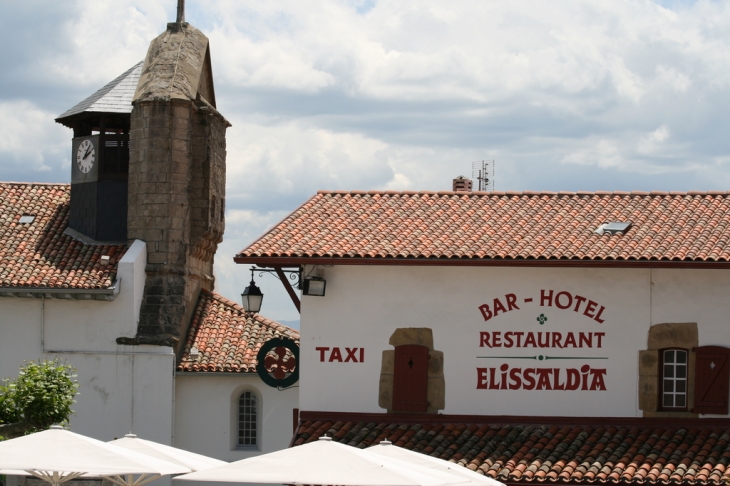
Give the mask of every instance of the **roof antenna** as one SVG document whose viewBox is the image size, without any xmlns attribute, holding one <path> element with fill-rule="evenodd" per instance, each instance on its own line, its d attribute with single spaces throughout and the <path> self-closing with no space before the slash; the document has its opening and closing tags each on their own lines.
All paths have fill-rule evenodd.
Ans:
<svg viewBox="0 0 730 486">
<path fill-rule="evenodd" d="M 185 22 L 185 12 L 184 14 L 185 6 L 185 0 L 178 0 L 177 13 L 176 23 L 179 25 Z"/>
</svg>

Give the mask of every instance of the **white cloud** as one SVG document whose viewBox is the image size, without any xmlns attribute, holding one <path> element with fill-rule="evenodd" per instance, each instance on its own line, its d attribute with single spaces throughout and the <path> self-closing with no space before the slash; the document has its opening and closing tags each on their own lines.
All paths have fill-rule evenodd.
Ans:
<svg viewBox="0 0 730 486">
<path fill-rule="evenodd" d="M 70 146 L 68 130 L 54 123 L 54 115 L 25 100 L 20 101 L 0 102 L 0 157 L 14 166 L 15 171 L 22 170 L 28 171 L 28 181 L 34 181 L 32 173 L 48 171 L 62 165 L 70 167 Z M 5 170 L 11 171 L 6 164 Z"/>
</svg>

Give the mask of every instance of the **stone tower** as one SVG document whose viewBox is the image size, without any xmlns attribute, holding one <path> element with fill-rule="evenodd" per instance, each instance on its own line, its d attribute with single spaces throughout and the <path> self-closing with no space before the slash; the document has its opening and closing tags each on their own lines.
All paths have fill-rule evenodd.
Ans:
<svg viewBox="0 0 730 486">
<path fill-rule="evenodd" d="M 224 233 L 226 130 L 231 124 L 216 110 L 216 105 L 208 38 L 198 30 L 179 18 L 177 22 L 168 24 L 167 30 L 151 42 L 132 102 L 128 188 L 127 236 L 129 240 L 138 239 L 145 241 L 148 249 L 147 275 L 136 338 L 118 338 L 118 344 L 151 344 L 176 346 L 184 332 L 201 289 L 213 290 L 213 258 Z"/>
</svg>

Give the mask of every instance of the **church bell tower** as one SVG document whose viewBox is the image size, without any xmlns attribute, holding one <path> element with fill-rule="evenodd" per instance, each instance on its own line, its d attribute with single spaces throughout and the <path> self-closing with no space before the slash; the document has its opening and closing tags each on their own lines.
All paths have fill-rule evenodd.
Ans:
<svg viewBox="0 0 730 486">
<path fill-rule="evenodd" d="M 123 242 L 127 240 L 127 205 L 130 129 L 133 96 L 142 68 L 142 61 L 58 117 L 56 121 L 72 129 L 73 133 L 71 152 L 71 202 L 69 220 L 69 227 L 78 237 L 103 242 Z"/>
</svg>

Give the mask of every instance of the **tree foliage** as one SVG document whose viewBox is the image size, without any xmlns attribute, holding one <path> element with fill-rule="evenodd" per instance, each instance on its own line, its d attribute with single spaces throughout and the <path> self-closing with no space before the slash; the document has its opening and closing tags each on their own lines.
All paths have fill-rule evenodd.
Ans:
<svg viewBox="0 0 730 486">
<path fill-rule="evenodd" d="M 33 432 L 49 428 L 52 424 L 66 424 L 70 416 L 73 412 L 71 408 L 79 387 L 74 368 L 57 360 L 30 362 L 21 367 L 17 378 L 13 380 L 5 379 L 0 386 L 0 440 L 14 438 Z"/>
</svg>

